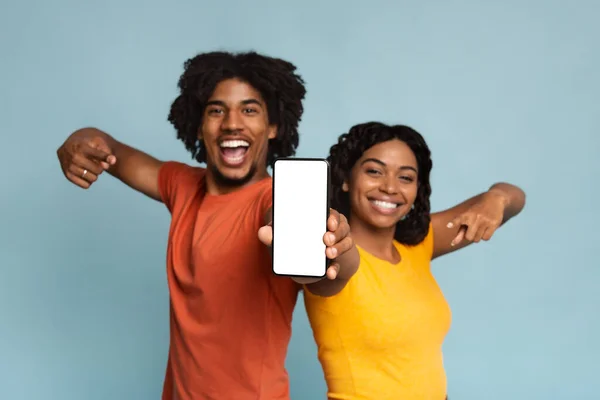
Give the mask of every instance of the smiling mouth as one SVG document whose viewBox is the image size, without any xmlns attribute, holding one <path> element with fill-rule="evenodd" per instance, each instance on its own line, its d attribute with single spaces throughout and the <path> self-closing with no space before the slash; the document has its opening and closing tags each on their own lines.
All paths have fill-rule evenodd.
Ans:
<svg viewBox="0 0 600 400">
<path fill-rule="evenodd" d="M 396 209 L 398 208 L 400 204 L 385 201 L 377 200 L 369 200 L 374 209 L 383 214 L 389 215 L 395 213 Z"/>
<path fill-rule="evenodd" d="M 243 140 L 226 140 L 221 142 L 219 146 L 221 155 L 224 162 L 228 165 L 233 167 L 241 165 L 244 161 L 249 149 L 250 145 L 247 141 Z"/>
</svg>

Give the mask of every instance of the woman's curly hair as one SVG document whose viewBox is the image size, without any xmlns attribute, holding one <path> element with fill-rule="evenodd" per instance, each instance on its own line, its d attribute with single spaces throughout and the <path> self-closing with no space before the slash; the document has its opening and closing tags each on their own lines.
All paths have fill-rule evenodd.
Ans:
<svg viewBox="0 0 600 400">
<path fill-rule="evenodd" d="M 349 194 L 341 189 L 344 181 L 349 182 L 352 168 L 367 150 L 376 144 L 397 139 L 407 144 L 413 152 L 417 160 L 418 172 L 418 189 L 413 209 L 407 214 L 405 218 L 397 223 L 395 233 L 395 240 L 406 245 L 415 245 L 423 241 L 429 231 L 430 219 L 430 197 L 431 193 L 430 174 L 432 167 L 431 153 L 422 135 L 410 127 L 402 125 L 389 126 L 378 122 L 369 122 L 353 126 L 350 130 L 339 137 L 338 143 L 332 146 L 327 160 L 330 164 L 332 184 L 332 207 L 345 215 L 349 217 L 351 208 Z"/>
<path fill-rule="evenodd" d="M 198 140 L 198 129 L 202 124 L 202 119 L 206 104 L 219 82 L 227 79 L 236 78 L 248 83 L 258 91 L 266 102 L 269 123 L 278 125 L 277 137 L 269 141 L 267 164 L 271 166 L 277 157 L 289 157 L 295 154 L 299 139 L 298 128 L 303 112 L 302 102 L 306 93 L 303 79 L 295 73 L 296 67 L 291 63 L 281 59 L 269 57 L 252 52 L 240 53 L 218 52 L 201 53 L 184 63 L 184 71 L 178 82 L 180 93 L 172 104 L 168 118 L 177 131 L 177 138 L 183 142 L 194 159 L 201 163 L 206 162 L 206 152 L 202 141 Z"/>
</svg>

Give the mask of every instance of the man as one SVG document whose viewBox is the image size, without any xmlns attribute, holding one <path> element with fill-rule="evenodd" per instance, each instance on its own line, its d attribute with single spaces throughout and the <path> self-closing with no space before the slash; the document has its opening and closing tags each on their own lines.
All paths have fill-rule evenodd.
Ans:
<svg viewBox="0 0 600 400">
<path fill-rule="evenodd" d="M 333 210 L 324 236 L 327 256 L 334 260 L 324 280 L 294 280 L 273 275 L 270 266 L 271 218 L 272 184 L 266 168 L 278 157 L 293 156 L 298 144 L 298 125 L 303 111 L 304 83 L 291 63 L 251 52 L 239 54 L 213 52 L 199 55 L 185 62 L 185 70 L 179 81 L 180 94 L 172 104 L 169 116 L 179 138 L 197 161 L 206 164 L 206 169 L 173 162 L 163 162 L 117 141 L 105 132 L 90 128 L 75 131 L 57 151 L 64 175 L 77 186 L 88 188 L 104 170 L 137 191 L 164 203 L 172 215 L 167 254 L 167 272 L 170 295 L 170 349 L 162 400 L 289 400 L 288 379 L 284 364 L 291 333 L 292 313 L 302 284 L 315 295 L 330 296 L 340 291 L 358 267 L 358 254 L 351 238 L 346 218 Z"/>
</svg>

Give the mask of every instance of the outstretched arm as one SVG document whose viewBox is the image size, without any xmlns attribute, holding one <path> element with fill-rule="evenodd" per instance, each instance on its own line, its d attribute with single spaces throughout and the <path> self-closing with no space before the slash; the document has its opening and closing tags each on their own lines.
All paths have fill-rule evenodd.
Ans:
<svg viewBox="0 0 600 400">
<path fill-rule="evenodd" d="M 69 137 L 57 151 L 62 170 L 68 180 L 85 189 L 90 187 L 104 171 L 117 178 L 130 187 L 156 200 L 161 201 L 158 185 L 158 175 L 162 162 L 143 152 L 118 141 L 105 132 L 94 128 L 85 128 L 74 132 Z"/>
<path fill-rule="evenodd" d="M 525 193 L 519 187 L 506 183 L 496 183 L 487 191 L 469 199 L 445 211 L 434 213 L 431 217 L 434 234 L 434 245 L 433 258 L 447 254 L 482 240 L 489 240 L 497 229 L 507 221 L 521 212 L 525 204 Z"/>
</svg>

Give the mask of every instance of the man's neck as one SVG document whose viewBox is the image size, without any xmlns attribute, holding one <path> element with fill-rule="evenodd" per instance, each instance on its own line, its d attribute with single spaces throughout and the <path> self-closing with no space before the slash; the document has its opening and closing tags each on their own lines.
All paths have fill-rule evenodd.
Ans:
<svg viewBox="0 0 600 400">
<path fill-rule="evenodd" d="M 260 181 L 269 176 L 268 172 L 265 168 L 264 171 L 255 173 L 250 179 L 239 184 L 235 184 L 234 182 L 228 183 L 221 182 L 219 178 L 215 177 L 214 172 L 209 168 L 207 168 L 206 177 L 206 190 L 207 194 L 215 196 L 228 194 L 242 189 L 246 187 L 250 186 Z"/>
</svg>

